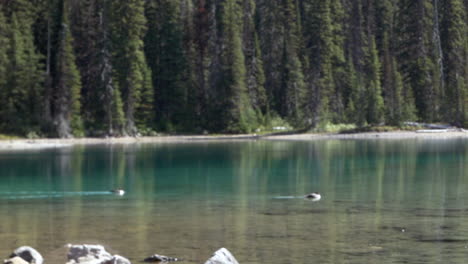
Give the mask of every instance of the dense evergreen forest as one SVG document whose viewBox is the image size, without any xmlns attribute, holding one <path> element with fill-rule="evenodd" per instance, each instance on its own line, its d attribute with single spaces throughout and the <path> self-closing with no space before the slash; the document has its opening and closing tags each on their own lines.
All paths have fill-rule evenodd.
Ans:
<svg viewBox="0 0 468 264">
<path fill-rule="evenodd" d="M 295 128 L 311 128 L 327 123 L 351 123 L 360 126 L 376 124 L 400 125 L 404 121 L 445 122 L 460 126 L 468 126 L 468 0 L 0 0 L 0 133 L 58 137 L 150 134 L 154 131 L 199 133 L 204 132 L 241 133 L 270 128 L 274 124 L 287 124 Z"/>
</svg>

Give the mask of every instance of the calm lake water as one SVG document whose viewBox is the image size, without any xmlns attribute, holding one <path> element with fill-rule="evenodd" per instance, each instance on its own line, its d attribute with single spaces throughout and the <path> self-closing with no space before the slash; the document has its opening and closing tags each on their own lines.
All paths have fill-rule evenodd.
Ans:
<svg viewBox="0 0 468 264">
<path fill-rule="evenodd" d="M 0 153 L 0 258 L 6 257 L 18 246 L 29 245 L 39 250 L 46 258 L 46 263 L 65 263 L 64 245 L 68 243 L 100 243 L 110 251 L 125 256 L 135 263 L 154 253 L 184 258 L 184 263 L 203 263 L 219 247 L 227 247 L 241 264 L 250 263 L 465 263 L 468 258 L 468 139 L 436 140 L 415 140 L 321 140 L 303 142 L 250 141 L 244 142 L 79 146 L 71 148 Z M 317 202 L 283 196 L 299 196 L 313 191 L 321 192 L 322 200 Z M 128 193 L 122 198 L 106 192 L 117 187 L 123 187 Z"/>
</svg>

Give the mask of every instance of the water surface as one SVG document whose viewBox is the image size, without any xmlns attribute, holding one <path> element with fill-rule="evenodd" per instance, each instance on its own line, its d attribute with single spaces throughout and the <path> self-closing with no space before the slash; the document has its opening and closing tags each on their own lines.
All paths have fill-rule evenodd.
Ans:
<svg viewBox="0 0 468 264">
<path fill-rule="evenodd" d="M 242 263 L 465 263 L 468 255 L 468 140 L 326 140 L 293 142 L 249 141 L 245 142 L 79 146 L 70 148 L 0 153 L 0 255 L 5 257 L 15 248 L 22 245 L 32 245 L 45 256 L 47 263 L 65 263 L 64 244 L 71 243 L 97 243 L 105 245 L 111 252 L 120 254 L 135 262 L 155 253 L 184 258 L 186 263 L 202 263 L 219 247 L 227 247 Z M 322 201 L 310 202 L 299 197 L 313 191 L 321 192 Z M 128 191 L 124 197 L 112 195 L 107 191 L 118 186 Z"/>
</svg>

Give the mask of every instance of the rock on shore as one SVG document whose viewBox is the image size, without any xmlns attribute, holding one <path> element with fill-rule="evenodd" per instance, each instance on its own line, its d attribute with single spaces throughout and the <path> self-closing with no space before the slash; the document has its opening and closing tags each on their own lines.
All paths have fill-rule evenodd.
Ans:
<svg viewBox="0 0 468 264">
<path fill-rule="evenodd" d="M 205 264 L 239 264 L 237 260 L 235 258 L 231 253 L 230 251 L 225 248 L 221 248 L 215 252 L 214 253 L 211 258 L 206 261 Z"/>
<path fill-rule="evenodd" d="M 23 246 L 14 250 L 12 254 L 10 255 L 10 259 L 5 260 L 4 263 L 6 263 L 21 264 L 22 260 L 27 263 L 36 264 L 42 264 L 43 262 L 43 258 L 41 254 L 38 251 L 31 247 L 27 246 Z"/>
<path fill-rule="evenodd" d="M 69 251 L 67 256 L 68 260 L 67 264 L 132 264 L 129 260 L 121 256 L 117 255 L 112 255 L 106 251 L 104 247 L 100 245 L 68 245 Z"/>
<path fill-rule="evenodd" d="M 89 245 L 85 244 L 81 245 L 74 245 L 68 244 L 67 246 L 69 249 L 67 256 L 68 262 L 65 264 L 132 264 L 129 260 L 124 257 L 117 255 L 112 255 L 106 251 L 104 247 L 100 245 Z M 28 246 L 24 246 L 15 250 L 11 255 L 9 259 L 4 260 L 4 264 L 43 264 L 43 258 L 37 250 Z M 239 264 L 233 255 L 225 248 L 221 248 L 213 253 L 212 257 L 205 262 L 205 264 Z M 159 261 L 162 263 L 166 263 L 169 261 L 177 261 L 182 259 L 172 258 L 156 254 L 146 259 L 145 261 Z"/>
<path fill-rule="evenodd" d="M 17 256 L 9 259 L 4 260 L 4 264 L 28 264 L 30 263 L 26 261 L 20 257 Z"/>
</svg>

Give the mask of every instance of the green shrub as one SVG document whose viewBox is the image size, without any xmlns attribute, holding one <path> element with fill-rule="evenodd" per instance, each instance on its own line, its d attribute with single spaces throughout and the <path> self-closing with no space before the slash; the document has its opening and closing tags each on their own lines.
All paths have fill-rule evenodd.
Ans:
<svg viewBox="0 0 468 264">
<path fill-rule="evenodd" d="M 334 124 L 329 122 L 325 122 L 320 124 L 312 130 L 312 132 L 321 133 L 339 133 L 345 131 L 354 130 L 358 127 L 354 124 Z"/>
</svg>

